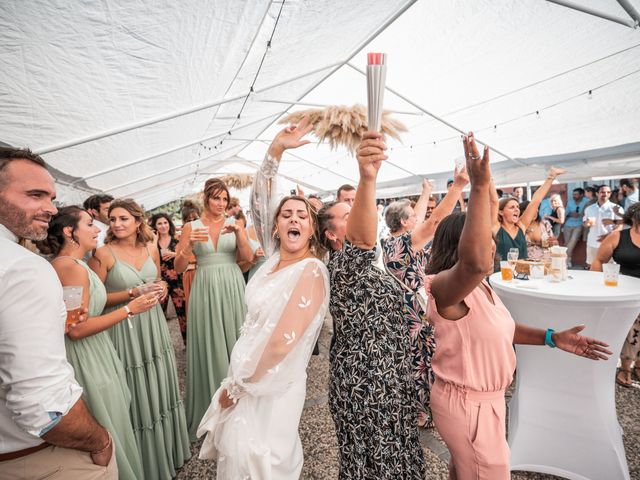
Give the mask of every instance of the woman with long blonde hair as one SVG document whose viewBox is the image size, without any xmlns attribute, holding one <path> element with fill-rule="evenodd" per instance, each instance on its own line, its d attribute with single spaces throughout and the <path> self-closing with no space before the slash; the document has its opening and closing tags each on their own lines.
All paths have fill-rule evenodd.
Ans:
<svg viewBox="0 0 640 480">
<path fill-rule="evenodd" d="M 130 315 L 127 320 L 116 324 L 109 329 L 110 336 L 125 369 L 127 381 L 132 397 L 130 412 L 137 443 L 142 457 L 145 479 L 168 479 L 174 477 L 177 471 L 190 456 L 189 443 L 184 410 L 179 391 L 175 356 L 165 317 L 158 303 L 148 311 Z M 90 266 L 106 286 L 107 294 L 105 313 L 120 309 L 131 300 L 149 291 L 155 291 L 160 302 L 167 294 L 167 286 L 162 282 L 154 282 L 160 275 L 160 260 L 158 250 L 152 242 L 154 238 L 141 207 L 133 199 L 117 199 L 109 207 L 109 227 L 104 246 L 99 248 L 90 260 Z"/>
</svg>

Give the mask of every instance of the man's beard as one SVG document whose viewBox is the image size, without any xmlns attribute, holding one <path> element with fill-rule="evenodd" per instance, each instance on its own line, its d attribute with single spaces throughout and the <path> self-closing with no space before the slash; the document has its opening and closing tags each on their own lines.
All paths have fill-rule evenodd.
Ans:
<svg viewBox="0 0 640 480">
<path fill-rule="evenodd" d="M 36 241 L 47 239 L 48 227 L 32 224 L 35 219 L 40 219 L 49 222 L 52 216 L 43 212 L 32 216 L 27 215 L 26 211 L 2 198 L 2 208 L 0 208 L 0 222 L 17 236 L 21 238 Z"/>
</svg>

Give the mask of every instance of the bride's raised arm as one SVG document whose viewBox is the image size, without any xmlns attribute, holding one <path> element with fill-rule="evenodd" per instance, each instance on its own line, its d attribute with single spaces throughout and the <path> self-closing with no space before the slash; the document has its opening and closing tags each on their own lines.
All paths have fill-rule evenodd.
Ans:
<svg viewBox="0 0 640 480">
<path fill-rule="evenodd" d="M 261 245 L 266 256 L 271 256 L 274 252 L 275 245 L 272 236 L 274 213 L 280 198 L 277 188 L 277 176 L 279 164 L 285 150 L 298 147 L 310 143 L 309 140 L 302 140 L 302 138 L 313 129 L 313 125 L 309 123 L 306 117 L 297 125 L 289 126 L 279 132 L 271 143 L 261 166 L 255 175 L 250 196 L 251 212 L 257 238 Z"/>
</svg>

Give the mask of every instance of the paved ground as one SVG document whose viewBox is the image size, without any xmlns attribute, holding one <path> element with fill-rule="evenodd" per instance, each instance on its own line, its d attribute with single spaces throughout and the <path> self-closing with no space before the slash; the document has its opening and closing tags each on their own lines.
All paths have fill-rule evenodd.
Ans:
<svg viewBox="0 0 640 480">
<path fill-rule="evenodd" d="M 312 357 L 308 370 L 307 398 L 299 429 L 304 449 L 305 461 L 301 479 L 312 480 L 336 479 L 338 472 L 338 455 L 334 428 L 327 404 L 328 366 L 328 358 L 327 351 L 331 334 L 329 324 L 325 324 L 320 339 L 321 355 Z M 625 432 L 625 448 L 631 479 L 640 479 L 640 383 L 636 382 L 634 388 L 623 388 L 616 385 L 616 398 L 619 421 Z M 423 431 L 421 433 L 421 442 L 424 447 L 428 467 L 427 480 L 446 480 L 447 476 L 448 451 L 435 431 Z M 215 462 L 197 460 L 200 441 L 192 446 L 193 456 L 179 472 L 177 479 L 215 479 Z M 171 320 L 169 324 L 176 351 L 182 393 L 184 396 L 184 380 L 185 352 L 179 332 L 176 320 Z M 512 479 L 525 480 L 551 479 L 558 478 L 553 476 L 522 472 L 513 472 Z"/>
</svg>

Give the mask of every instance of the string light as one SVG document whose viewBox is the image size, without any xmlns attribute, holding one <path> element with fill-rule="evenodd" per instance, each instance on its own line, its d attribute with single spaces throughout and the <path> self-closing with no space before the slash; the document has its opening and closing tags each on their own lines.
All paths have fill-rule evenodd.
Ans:
<svg viewBox="0 0 640 480">
<path fill-rule="evenodd" d="M 593 97 L 592 90 L 589 90 L 588 93 L 587 98 L 588 100 L 592 100 Z"/>
</svg>

